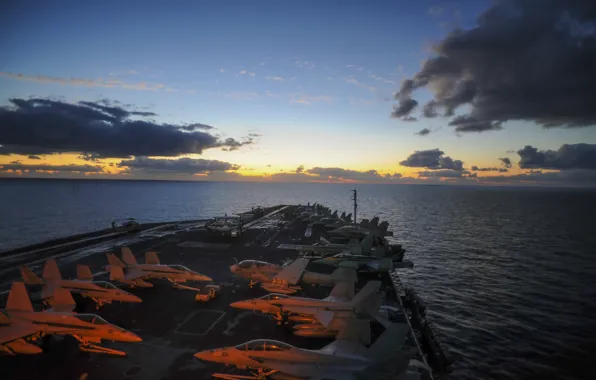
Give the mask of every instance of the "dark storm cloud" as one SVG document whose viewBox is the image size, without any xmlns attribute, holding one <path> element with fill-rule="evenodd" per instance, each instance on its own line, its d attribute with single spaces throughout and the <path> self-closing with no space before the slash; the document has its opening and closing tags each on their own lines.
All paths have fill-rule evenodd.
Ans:
<svg viewBox="0 0 596 380">
<path fill-rule="evenodd" d="M 596 0 L 495 0 L 491 7 L 477 17 L 477 25 L 469 29 L 455 29 L 433 47 L 435 55 L 424 63 L 422 69 L 410 79 L 404 81 L 396 97 L 399 102 L 396 108 L 400 117 L 407 116 L 413 109 L 412 92 L 424 86 L 433 92 L 434 98 L 423 107 L 423 116 L 432 117 L 439 108 L 444 116 L 451 116 L 460 106 L 470 106 L 470 113 L 465 115 L 466 121 L 454 119 L 451 124 L 459 132 L 479 132 L 501 129 L 501 123 L 511 120 L 522 120 L 535 122 L 546 128 L 557 127 L 582 127 L 596 125 L 596 30 Z"/>
<path fill-rule="evenodd" d="M 480 168 L 477 166 L 472 166 L 470 170 L 472 171 L 489 172 L 487 171 L 504 172 L 508 172 L 508 170 L 507 168 L 503 168 L 491 167 Z"/>
<path fill-rule="evenodd" d="M 450 126 L 455 126 L 455 132 L 480 132 L 492 130 L 498 130 L 502 129 L 501 124 L 503 123 L 498 121 L 480 120 L 472 116 L 461 115 L 452 119 L 449 123 Z"/>
<path fill-rule="evenodd" d="M 501 157 L 499 159 L 506 168 L 511 168 L 512 166 L 511 160 L 507 157 Z"/>
<path fill-rule="evenodd" d="M 93 173 L 99 173 L 103 171 L 103 168 L 100 166 L 84 165 L 77 165 L 73 164 L 69 165 L 48 165 L 46 164 L 32 165 L 17 163 L 12 163 L 10 164 L 0 164 L 0 172 L 5 172 L 10 170 L 15 171 L 51 171 L 70 172 Z"/>
<path fill-rule="evenodd" d="M 423 136 L 425 136 L 431 133 L 430 129 L 426 128 L 423 129 L 418 132 L 414 134 L 416 135 Z"/>
<path fill-rule="evenodd" d="M 191 132 L 199 130 L 211 130 L 216 128 L 208 125 L 197 123 L 195 123 L 193 124 L 186 125 L 179 127 L 183 130 L 189 132 Z"/>
<path fill-rule="evenodd" d="M 237 170 L 241 167 L 230 163 L 216 160 L 194 159 L 189 158 L 169 159 L 155 159 L 144 157 L 135 157 L 134 159 L 128 160 L 122 160 L 117 166 L 127 168 L 132 171 L 162 171 L 190 174 L 198 174 L 219 171 Z"/>
<path fill-rule="evenodd" d="M 397 118 L 408 116 L 413 109 L 418 105 L 417 101 L 411 98 L 403 98 L 398 100 L 398 104 L 394 106 L 394 108 L 391 114 L 392 117 Z"/>
<path fill-rule="evenodd" d="M 86 153 L 79 155 L 78 158 L 81 159 L 86 160 L 84 161 L 98 162 L 101 157 L 100 155 L 93 153 Z"/>
<path fill-rule="evenodd" d="M 402 121 L 411 122 L 413 122 L 419 120 L 416 117 L 408 116 L 401 118 Z"/>
<path fill-rule="evenodd" d="M 134 115 L 154 115 L 153 113 L 129 111 L 119 105 L 106 105 L 105 101 L 101 103 L 83 102 L 73 104 L 45 99 L 10 99 L 13 107 L 0 107 L 0 154 L 25 154 L 29 155 L 77 152 L 104 158 L 108 157 L 127 158 L 131 156 L 173 156 L 192 153 L 199 154 L 206 149 L 219 147 L 229 150 L 234 150 L 244 145 L 253 143 L 252 136 L 241 142 L 232 138 L 221 140 L 216 136 L 196 129 L 210 129 L 211 127 L 200 124 L 191 124 L 192 131 L 188 131 L 189 125 L 160 124 L 150 121 L 129 119 Z"/>
<path fill-rule="evenodd" d="M 531 146 L 526 146 L 517 152 L 520 155 L 519 168 L 571 170 L 572 169 L 585 169 L 596 170 L 596 144 L 588 144 L 582 143 L 580 144 L 564 144 L 557 150 L 539 150 Z"/>
<path fill-rule="evenodd" d="M 399 179 L 402 174 L 397 173 L 382 175 L 375 170 L 362 171 L 352 170 L 334 167 L 315 167 L 304 171 L 308 174 L 321 177 L 321 179 L 344 180 L 369 181 L 380 181 L 386 179 Z"/>
<path fill-rule="evenodd" d="M 432 169 L 450 169 L 458 171 L 463 170 L 463 162 L 460 160 L 454 160 L 448 156 L 444 156 L 444 152 L 438 149 L 432 149 L 434 150 L 416 151 L 408 156 L 406 160 L 401 161 L 399 165 L 410 167 L 414 167 Z"/>
<path fill-rule="evenodd" d="M 475 173 L 470 173 L 466 171 L 449 169 L 440 169 L 442 170 L 426 171 L 422 171 L 418 173 L 419 177 L 423 177 L 430 178 L 434 177 L 437 178 L 453 178 L 472 177 L 476 177 Z"/>
<path fill-rule="evenodd" d="M 34 155 L 29 155 L 28 158 L 31 159 L 37 160 L 41 160 L 41 157 Z"/>
<path fill-rule="evenodd" d="M 304 167 L 305 166 L 301 165 L 295 170 L 295 173 L 299 174 L 304 172 Z"/>
</svg>

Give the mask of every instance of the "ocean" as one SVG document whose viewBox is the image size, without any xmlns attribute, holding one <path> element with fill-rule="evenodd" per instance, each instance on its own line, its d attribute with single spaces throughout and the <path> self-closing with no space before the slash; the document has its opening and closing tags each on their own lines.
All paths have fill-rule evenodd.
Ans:
<svg viewBox="0 0 596 380">
<path fill-rule="evenodd" d="M 507 379 L 594 378 L 590 365 L 596 351 L 596 196 L 595 190 L 537 188 L 503 188 L 408 185 L 357 185 L 359 202 L 358 218 L 378 217 L 388 221 L 397 241 L 406 247 L 406 257 L 415 263 L 414 269 L 400 271 L 403 282 L 414 288 L 427 304 L 429 320 L 437 327 L 440 341 L 455 361 L 450 379 Z M 350 191 L 355 185 L 328 184 L 173 182 L 70 180 L 0 180 L 0 251 L 53 238 L 109 227 L 112 220 L 133 217 L 142 222 L 204 219 L 219 214 L 243 211 L 253 206 L 318 202 L 341 211 L 351 211 Z"/>
</svg>

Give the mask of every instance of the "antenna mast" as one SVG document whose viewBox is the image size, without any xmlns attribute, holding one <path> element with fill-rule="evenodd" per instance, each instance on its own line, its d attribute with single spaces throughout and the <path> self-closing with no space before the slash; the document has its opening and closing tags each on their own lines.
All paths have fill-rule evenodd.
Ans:
<svg viewBox="0 0 596 380">
<path fill-rule="evenodd" d="M 353 215 L 354 213 L 354 224 L 358 223 L 357 222 L 357 190 L 355 189 L 350 191 L 354 192 L 353 193 L 353 197 L 352 199 L 354 202 L 353 209 L 354 207 Z"/>
</svg>

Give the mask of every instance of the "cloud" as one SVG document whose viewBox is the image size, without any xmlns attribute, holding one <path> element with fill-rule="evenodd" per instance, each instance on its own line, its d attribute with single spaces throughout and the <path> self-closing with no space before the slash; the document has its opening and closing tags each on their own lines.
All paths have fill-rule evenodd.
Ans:
<svg viewBox="0 0 596 380">
<path fill-rule="evenodd" d="M 313 69 L 316 67 L 316 63 L 315 65 L 312 61 L 304 61 L 298 60 L 294 62 L 296 65 L 302 68 Z"/>
<path fill-rule="evenodd" d="M 475 117 L 466 115 L 461 115 L 452 119 L 449 123 L 450 126 L 456 126 L 455 132 L 480 132 L 492 130 L 500 130 L 502 122 L 498 121 L 482 120 L 477 120 Z"/>
<path fill-rule="evenodd" d="M 440 170 L 428 171 L 424 171 L 418 172 L 419 177 L 434 178 L 432 177 L 439 178 L 456 178 L 469 177 L 473 178 L 477 176 L 466 171 L 449 169 L 442 169 Z"/>
<path fill-rule="evenodd" d="M 295 173 L 300 174 L 298 173 L 303 173 L 304 171 L 304 167 L 305 166 L 301 165 L 295 170 Z"/>
<path fill-rule="evenodd" d="M 267 80 L 278 81 L 284 81 L 284 78 L 281 76 L 267 76 L 266 78 Z"/>
<path fill-rule="evenodd" d="M 295 94 L 290 95 L 290 103 L 310 105 L 317 102 L 325 102 L 330 103 L 334 100 L 331 96 L 321 95 L 296 94 Z"/>
<path fill-rule="evenodd" d="M 438 149 L 434 149 L 432 150 L 416 151 L 408 156 L 406 160 L 401 161 L 399 165 L 410 167 L 414 167 L 432 169 L 449 169 L 459 171 L 463 171 L 463 162 L 460 160 L 454 160 L 448 156 L 444 156 L 444 152 Z"/>
<path fill-rule="evenodd" d="M 439 15 L 443 14 L 444 9 L 440 6 L 436 5 L 435 6 L 431 6 L 428 10 L 428 14 L 434 17 L 441 16 Z"/>
<path fill-rule="evenodd" d="M 130 111 L 120 106 L 111 105 L 108 101 L 96 102 L 81 102 L 74 104 L 46 99 L 10 99 L 13 107 L 0 107 L 0 154 L 18 154 L 37 155 L 72 152 L 88 154 L 94 154 L 98 157 L 127 158 L 131 156 L 177 156 L 183 154 L 201 154 L 205 149 L 218 148 L 236 149 L 240 146 L 253 143 L 252 139 L 246 139 L 241 142 L 231 138 L 221 140 L 218 136 L 196 129 L 210 129 L 203 124 L 191 124 L 193 131 L 188 133 L 189 125 L 161 124 L 151 121 L 129 119 L 135 115 L 154 115 L 154 113 Z"/>
<path fill-rule="evenodd" d="M 128 83 L 113 79 L 109 80 L 105 80 L 101 78 L 94 79 L 76 78 L 62 78 L 42 76 L 27 76 L 27 75 L 5 72 L 0 72 L 0 76 L 3 76 L 19 80 L 33 81 L 41 83 L 52 83 L 64 85 L 69 85 L 91 87 L 116 88 L 127 89 L 142 91 L 153 91 L 168 90 L 169 88 L 162 84 L 142 82 L 136 83 Z"/>
<path fill-rule="evenodd" d="M 379 173 L 375 170 L 361 171 L 346 169 L 335 167 L 315 167 L 305 171 L 306 173 L 320 177 L 321 179 L 338 180 L 336 181 L 344 180 L 348 180 L 368 182 L 373 182 L 382 181 L 388 179 L 399 179 L 402 175 L 398 173 L 390 174 L 388 177 Z"/>
<path fill-rule="evenodd" d="M 118 166 L 122 168 L 126 168 L 132 171 L 147 171 L 145 172 L 162 171 L 189 174 L 201 174 L 219 171 L 239 170 L 240 166 L 226 162 L 216 160 L 194 159 L 185 157 L 176 159 L 156 159 L 145 157 L 135 157 L 134 159 L 121 161 Z"/>
<path fill-rule="evenodd" d="M 40 159 L 42 158 L 36 155 L 30 155 L 29 154 L 28 159 L 38 160 L 42 160 Z"/>
<path fill-rule="evenodd" d="M 596 171 L 592 170 L 585 170 L 578 169 L 556 172 L 543 172 L 539 170 L 531 170 L 527 173 L 505 176 L 501 176 L 479 177 L 482 183 L 493 185 L 505 184 L 550 186 L 581 186 L 596 187 Z"/>
<path fill-rule="evenodd" d="M 455 110 L 463 106 L 470 109 L 469 113 L 450 121 L 458 132 L 479 132 L 501 129 L 501 123 L 512 120 L 521 120 L 534 122 L 546 128 L 559 127 L 583 127 L 596 125 L 596 59 L 596 44 L 595 40 L 596 4 L 593 0 L 560 1 L 556 0 L 496 0 L 492 6 L 478 16 L 476 26 L 469 29 L 455 29 L 433 47 L 434 54 L 412 78 L 404 81 L 398 94 L 401 103 L 410 98 L 414 90 L 426 87 L 433 92 L 432 108 L 442 109 L 445 116 L 452 116 Z M 400 106 L 404 111 L 409 108 Z"/>
<path fill-rule="evenodd" d="M 557 151 L 549 150 L 539 150 L 529 145 L 521 149 L 517 152 L 520 157 L 519 167 L 523 169 L 529 168 L 534 169 L 552 169 L 559 170 L 582 169 L 596 170 L 596 144 L 589 144 L 581 143 L 579 144 L 564 144 Z"/>
<path fill-rule="evenodd" d="M 490 172 L 488 171 L 503 172 L 508 172 L 508 170 L 507 168 L 503 168 L 491 167 L 480 168 L 477 166 L 472 166 L 470 170 L 473 171 Z"/>
<path fill-rule="evenodd" d="M 394 118 L 399 118 L 408 116 L 414 108 L 418 105 L 417 101 L 411 98 L 403 98 L 405 99 L 400 99 L 398 104 L 393 106 L 393 110 L 390 116 Z"/>
<path fill-rule="evenodd" d="M 501 157 L 499 159 L 506 168 L 511 168 L 512 166 L 511 160 L 507 157 Z"/>
<path fill-rule="evenodd" d="M 416 133 L 414 133 L 416 134 L 414 135 L 425 136 L 431 133 L 431 130 L 427 128 L 423 128 L 423 129 Z"/>
<path fill-rule="evenodd" d="M 0 172 L 13 171 L 21 171 L 42 172 L 51 171 L 68 172 L 91 173 L 99 173 L 103 172 L 103 168 L 101 166 L 83 165 L 77 165 L 73 164 L 67 165 L 57 165 L 41 164 L 35 165 L 15 163 L 11 163 L 9 164 L 0 164 Z"/>
</svg>

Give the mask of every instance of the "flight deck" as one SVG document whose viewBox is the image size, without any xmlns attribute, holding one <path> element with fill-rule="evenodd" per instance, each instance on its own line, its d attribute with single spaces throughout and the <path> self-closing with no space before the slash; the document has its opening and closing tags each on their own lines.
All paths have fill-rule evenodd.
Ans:
<svg viewBox="0 0 596 380">
<path fill-rule="evenodd" d="M 123 288 L 143 299 L 141 304 L 116 303 L 104 305 L 98 311 L 92 301 L 78 301 L 78 312 L 96 313 L 111 323 L 133 332 L 144 340 L 139 343 L 118 343 L 106 342 L 101 345 L 126 352 L 127 357 L 115 357 L 103 354 L 80 352 L 74 338 L 54 336 L 47 337 L 43 343 L 44 354 L 32 355 L 0 356 L 0 379 L 211 379 L 214 372 L 235 372 L 223 365 L 200 361 L 193 356 L 197 351 L 225 346 L 233 346 L 254 339 L 275 339 L 301 348 L 318 349 L 330 343 L 332 339 L 317 339 L 294 336 L 290 329 L 278 326 L 274 321 L 250 311 L 231 308 L 230 303 L 267 294 L 259 285 L 249 288 L 247 280 L 235 277 L 229 267 L 239 261 L 250 259 L 264 261 L 280 265 L 296 259 L 299 252 L 276 248 L 281 244 L 314 244 L 325 232 L 323 226 L 308 224 L 295 217 L 295 206 L 276 206 L 264 209 L 265 216 L 246 224 L 241 235 L 234 238 L 218 236 L 205 229 L 205 221 L 156 224 L 143 228 L 135 234 L 116 234 L 111 238 L 64 241 L 57 244 L 0 255 L 0 291 L 7 291 L 13 281 L 20 281 L 19 265 L 26 264 L 39 274 L 45 259 L 52 257 L 56 259 L 64 278 L 76 278 L 76 264 L 89 265 L 94 275 L 94 280 L 107 280 L 105 252 L 112 252 L 119 256 L 121 247 L 130 247 L 139 263 L 144 262 L 145 251 L 156 251 L 162 264 L 179 264 L 209 276 L 220 289 L 215 298 L 205 302 L 196 302 L 195 291 L 175 288 L 166 280 L 151 280 L 156 286 L 152 288 Z M 399 281 L 385 273 L 383 279 L 388 302 L 400 306 Z M 332 287 L 303 285 L 300 296 L 324 298 Z M 332 269 L 325 266 L 314 268 L 317 272 L 331 273 Z M 412 347 L 419 346 L 418 341 L 413 337 Z M 29 292 L 34 302 L 37 296 L 35 292 Z M 201 289 L 205 283 L 191 285 Z M 4 300 L 0 299 L 0 307 L 4 306 Z M 379 274 L 369 274 L 373 277 L 379 278 Z"/>
</svg>

